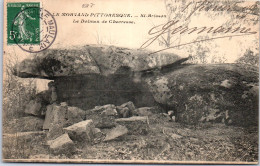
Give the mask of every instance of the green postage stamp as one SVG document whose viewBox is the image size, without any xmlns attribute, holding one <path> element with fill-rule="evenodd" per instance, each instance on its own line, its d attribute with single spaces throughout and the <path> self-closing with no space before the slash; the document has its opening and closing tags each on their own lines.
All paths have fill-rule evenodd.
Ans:
<svg viewBox="0 0 260 166">
<path fill-rule="evenodd" d="M 10 44 L 40 44 L 40 30 L 41 32 L 40 23 L 40 2 L 17 2 L 15 3 L 7 3 L 7 38 L 8 36 L 7 43 Z"/>
</svg>

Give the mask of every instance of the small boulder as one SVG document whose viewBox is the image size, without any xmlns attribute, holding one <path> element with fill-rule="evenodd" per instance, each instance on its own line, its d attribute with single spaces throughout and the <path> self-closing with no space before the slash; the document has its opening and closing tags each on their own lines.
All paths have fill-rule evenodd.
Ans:
<svg viewBox="0 0 260 166">
<path fill-rule="evenodd" d="M 100 118 L 96 117 L 98 118 L 95 117 L 95 119 L 94 123 L 95 127 L 103 129 L 106 128 L 112 128 L 116 126 L 115 119 L 115 118 L 111 116 L 112 117 L 98 117 Z"/>
<path fill-rule="evenodd" d="M 122 118 L 116 119 L 116 123 L 120 124 L 121 125 L 126 126 L 129 131 L 129 134 L 137 134 L 146 135 L 148 133 L 149 125 L 149 121 L 147 116 L 132 116 L 134 117 L 126 118 Z"/>
<path fill-rule="evenodd" d="M 62 135 L 53 140 L 47 142 L 48 146 L 49 145 L 52 152 L 52 153 L 57 154 L 70 154 L 74 152 L 75 150 L 74 144 L 73 141 L 72 141 L 67 133 L 66 133 Z"/>
<path fill-rule="evenodd" d="M 99 113 L 100 114 L 105 111 L 106 112 L 114 112 L 114 111 L 116 108 L 116 106 L 112 104 L 106 104 L 108 105 L 101 106 L 97 106 L 89 112 L 92 113 Z"/>
<path fill-rule="evenodd" d="M 105 132 L 104 134 L 99 128 L 94 128 L 93 130 L 94 140 L 91 142 L 95 144 L 98 143 L 100 143 L 103 139 L 104 141 L 105 136 Z"/>
<path fill-rule="evenodd" d="M 162 116 L 159 118 L 162 118 L 166 121 L 172 121 L 172 118 L 168 115 L 170 114 L 163 113 L 159 114 Z M 157 118 L 156 116 L 155 118 Z M 153 120 L 153 119 L 152 118 L 152 120 Z"/>
<path fill-rule="evenodd" d="M 46 115 L 45 113 L 45 118 L 43 126 L 44 131 L 45 130 L 49 129 L 50 125 L 51 121 L 52 123 L 52 117 L 53 119 L 52 115 L 53 117 L 52 110 L 54 105 L 48 105 L 47 108 Z"/>
<path fill-rule="evenodd" d="M 135 106 L 134 106 L 133 102 L 129 101 L 130 102 L 125 103 L 119 106 L 122 107 L 126 107 L 131 111 L 135 110 Z"/>
<path fill-rule="evenodd" d="M 117 109 L 107 109 L 103 111 L 102 110 L 101 116 L 115 116 L 115 118 L 118 114 L 116 110 Z"/>
<path fill-rule="evenodd" d="M 66 126 L 69 126 L 84 120 L 85 116 L 85 111 L 84 111 L 77 107 L 71 107 L 69 106 L 67 110 L 66 118 L 67 118 Z"/>
<path fill-rule="evenodd" d="M 155 108 L 153 107 L 140 107 L 142 108 L 138 108 L 134 110 L 135 114 L 137 114 L 139 116 L 149 116 L 153 115 L 153 113 Z"/>
<path fill-rule="evenodd" d="M 58 137 L 64 133 L 63 127 L 65 126 L 66 122 L 66 118 L 67 106 L 59 106 L 55 104 L 54 103 L 52 109 L 51 114 L 52 114 L 50 118 L 51 118 L 50 122 L 51 122 L 49 126 L 49 131 L 47 135 L 47 139 L 50 140 L 52 140 Z"/>
<path fill-rule="evenodd" d="M 37 94 L 36 94 L 35 98 L 29 102 L 26 106 L 25 111 L 26 114 L 28 114 L 41 117 L 42 116 L 44 116 L 46 112 L 46 107 L 49 103 L 50 105 L 50 98 L 49 100 L 51 93 L 49 90 L 46 90 L 41 92 Z"/>
<path fill-rule="evenodd" d="M 120 118 L 127 118 L 131 116 L 131 110 L 130 112 L 129 108 L 125 107 L 124 108 L 120 108 L 118 109 L 118 113 Z"/>
<path fill-rule="evenodd" d="M 128 102 L 116 107 L 117 111 L 119 115 L 119 117 L 123 118 L 127 118 L 133 115 L 133 111 L 135 110 L 135 106 L 134 106 L 133 102 L 130 101 Z"/>
<path fill-rule="evenodd" d="M 128 133 L 128 130 L 125 126 L 119 125 L 117 126 L 109 131 L 109 133 L 108 131 L 104 140 L 105 141 L 110 141 L 122 136 Z"/>
<path fill-rule="evenodd" d="M 37 100 L 32 100 L 26 105 L 25 109 L 25 113 L 31 115 L 37 116 L 41 116 L 41 111 L 42 105 L 41 103 L 36 101 Z"/>
<path fill-rule="evenodd" d="M 99 128 L 94 128 L 93 130 L 93 134 L 95 138 L 100 138 L 103 134 Z"/>
<path fill-rule="evenodd" d="M 169 113 L 168 114 L 170 118 L 170 122 L 171 121 L 175 122 L 176 120 L 176 115 L 175 117 L 176 113 L 176 112 L 172 110 L 171 110 L 167 112 Z"/>
<path fill-rule="evenodd" d="M 107 105 L 101 106 L 97 106 L 93 109 L 86 111 L 86 118 L 84 118 L 88 120 L 92 119 L 95 127 L 98 128 L 102 129 L 105 128 L 111 128 L 115 127 L 115 118 L 117 115 L 117 113 L 115 105 L 109 104 Z"/>
<path fill-rule="evenodd" d="M 51 123 L 53 119 L 53 116 L 55 112 L 53 112 L 53 109 L 58 109 L 56 108 L 61 107 L 63 108 L 63 112 L 61 113 L 65 114 L 61 116 L 64 118 L 64 126 L 62 127 L 66 127 L 84 120 L 85 118 L 85 111 L 81 110 L 80 108 L 67 106 L 67 103 L 63 102 L 64 103 L 60 103 L 60 105 L 55 104 L 49 105 L 47 107 L 46 116 L 45 114 L 45 119 L 43 127 L 44 130 L 49 129 Z"/>
<path fill-rule="evenodd" d="M 68 127 L 64 128 L 64 131 L 67 132 L 72 140 L 82 142 L 90 142 L 94 137 L 94 131 L 93 133 L 94 128 L 93 121 L 91 120 L 87 120 L 75 124 Z"/>
</svg>

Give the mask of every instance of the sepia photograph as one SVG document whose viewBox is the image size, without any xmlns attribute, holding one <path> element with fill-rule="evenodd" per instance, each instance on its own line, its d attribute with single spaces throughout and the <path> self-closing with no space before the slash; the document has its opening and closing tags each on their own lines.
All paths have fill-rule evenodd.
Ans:
<svg viewBox="0 0 260 166">
<path fill-rule="evenodd" d="M 2 111 L 2 162 L 92 163 L 163 164 L 258 164 L 259 126 L 259 26 L 260 2 L 241 0 L 149 0 L 52 0 L 4 0 L 3 54 Z"/>
</svg>

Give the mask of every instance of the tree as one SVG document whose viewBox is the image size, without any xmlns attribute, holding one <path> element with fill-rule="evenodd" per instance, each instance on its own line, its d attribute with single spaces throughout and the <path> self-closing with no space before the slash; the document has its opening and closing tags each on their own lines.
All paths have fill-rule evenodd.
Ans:
<svg viewBox="0 0 260 166">
<path fill-rule="evenodd" d="M 251 49 L 247 49 L 245 53 L 237 60 L 235 61 L 238 63 L 253 65 L 254 66 L 259 67 L 259 57 L 258 53 L 254 53 Z"/>
<path fill-rule="evenodd" d="M 24 80 L 17 77 L 13 75 L 13 70 L 14 66 L 18 63 L 18 59 L 16 55 L 12 55 L 8 54 L 9 55 L 5 55 L 4 60 L 5 58 L 4 68 L 3 89 L 3 116 L 4 116 L 3 120 L 7 120 L 11 118 L 15 118 L 23 115 L 23 113 L 25 106 L 36 93 L 36 85 L 34 79 L 26 79 Z M 5 121 L 4 122 L 6 125 Z"/>
</svg>

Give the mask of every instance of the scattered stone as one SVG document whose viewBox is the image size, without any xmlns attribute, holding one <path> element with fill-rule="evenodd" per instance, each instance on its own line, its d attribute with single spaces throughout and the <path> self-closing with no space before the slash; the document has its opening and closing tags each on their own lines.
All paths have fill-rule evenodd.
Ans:
<svg viewBox="0 0 260 166">
<path fill-rule="evenodd" d="M 99 128 L 94 128 L 93 130 L 93 134 L 95 138 L 98 138 L 102 136 L 103 134 Z"/>
<path fill-rule="evenodd" d="M 133 102 L 130 101 L 128 102 L 116 107 L 117 110 L 120 118 L 127 118 L 133 115 L 137 115 L 138 114 L 134 114 L 135 107 L 133 103 Z"/>
<path fill-rule="evenodd" d="M 170 110 L 169 112 L 168 110 L 168 115 L 171 116 L 172 116 L 174 115 L 174 111 Z"/>
<path fill-rule="evenodd" d="M 124 118 L 116 119 L 116 123 L 118 123 L 119 124 L 127 127 L 129 131 L 129 134 L 140 134 L 144 135 L 148 133 L 149 125 L 149 120 L 147 116 L 135 116 L 128 118 Z"/>
<path fill-rule="evenodd" d="M 50 104 L 50 98 L 51 92 L 48 90 L 46 90 L 41 92 L 37 94 L 36 94 L 35 98 L 29 102 L 26 106 L 25 111 L 26 114 L 28 114 L 40 117 L 44 116 L 46 112 L 46 106 Z"/>
<path fill-rule="evenodd" d="M 69 126 L 84 120 L 85 116 L 85 111 L 84 111 L 77 107 L 70 107 L 69 105 L 66 116 L 67 119 L 66 126 Z"/>
<path fill-rule="evenodd" d="M 54 105 L 48 105 L 47 108 L 46 115 L 45 113 L 45 118 L 44 122 L 43 127 L 44 130 L 48 130 L 50 126 L 50 124 L 52 121 L 53 117 L 51 116 L 53 116 L 52 112 L 53 108 Z"/>
<path fill-rule="evenodd" d="M 32 100 L 26 105 L 25 109 L 25 113 L 31 115 L 37 116 L 41 116 L 41 111 L 42 105 L 41 103 L 36 101 L 37 100 Z"/>
<path fill-rule="evenodd" d="M 108 105 L 101 106 L 97 106 L 89 112 L 92 113 L 96 113 L 97 115 L 97 113 L 101 114 L 103 111 L 104 113 L 104 111 L 109 113 L 110 112 L 114 112 L 115 109 L 116 111 L 116 106 L 112 104 L 106 104 Z"/>
<path fill-rule="evenodd" d="M 123 108 L 117 107 L 119 116 L 121 118 L 126 118 L 131 116 L 131 112 L 130 112 L 129 108 L 125 107 Z"/>
<path fill-rule="evenodd" d="M 171 121 L 172 120 L 169 115 L 165 113 L 161 113 L 160 115 L 161 115 L 165 118 L 166 118 L 167 121 Z"/>
<path fill-rule="evenodd" d="M 95 127 L 102 129 L 107 128 L 112 128 L 116 126 L 115 119 L 115 118 L 111 116 L 112 117 L 101 117 L 95 118 L 95 119 L 94 123 Z"/>
<path fill-rule="evenodd" d="M 129 101 L 129 102 L 123 104 L 118 107 L 121 107 L 123 108 L 126 107 L 131 111 L 135 110 L 135 106 L 134 106 L 133 102 Z"/>
<path fill-rule="evenodd" d="M 93 121 L 91 120 L 87 120 L 75 124 L 68 127 L 64 128 L 64 131 L 68 133 L 68 134 L 73 141 L 85 142 L 89 142 L 94 138 L 94 134 L 93 132 L 94 128 Z"/>
<path fill-rule="evenodd" d="M 96 106 L 94 109 L 86 111 L 86 118 L 84 119 L 92 119 L 95 127 L 98 128 L 102 129 L 107 128 L 111 128 L 115 127 L 116 123 L 115 122 L 115 116 L 111 116 L 111 115 L 115 115 L 117 114 L 116 107 L 114 105 L 108 104 L 109 105 L 100 106 Z"/>
<path fill-rule="evenodd" d="M 61 102 L 59 106 L 56 104 L 48 105 L 45 117 L 44 126 L 43 124 L 43 129 L 46 130 L 50 128 L 50 125 L 53 120 L 54 117 L 53 116 L 55 112 L 54 109 L 59 109 L 57 108 L 62 107 L 63 109 L 63 111 L 59 113 L 64 114 L 60 117 L 64 119 L 64 126 L 62 127 L 66 127 L 84 120 L 85 118 L 85 111 L 81 110 L 81 109 L 76 107 L 72 107 L 68 106 L 66 102 Z"/>
<path fill-rule="evenodd" d="M 45 106 L 49 104 L 51 104 L 51 93 L 50 89 L 46 90 L 40 92 L 36 94 L 35 100 L 37 100 L 37 101 L 42 103 L 42 105 L 46 105 Z"/>
<path fill-rule="evenodd" d="M 135 109 L 134 112 L 139 116 L 149 116 L 153 115 L 153 112 L 155 108 L 151 107 L 140 107 L 142 108 Z"/>
<path fill-rule="evenodd" d="M 169 110 L 171 111 L 168 111 L 168 114 L 170 118 L 170 122 L 171 121 L 175 122 L 176 120 L 175 112 L 173 110 Z"/>
<path fill-rule="evenodd" d="M 119 125 L 109 131 L 106 135 L 105 139 L 103 140 L 106 141 L 110 141 L 122 136 L 128 133 L 128 130 L 125 126 Z"/>
<path fill-rule="evenodd" d="M 66 122 L 66 120 L 67 106 L 59 106 L 55 104 L 53 104 L 53 105 L 50 117 L 51 118 L 50 122 L 51 122 L 49 126 L 49 131 L 47 135 L 47 139 L 50 140 L 52 140 L 58 137 L 64 133 L 63 127 L 65 126 Z"/>
<path fill-rule="evenodd" d="M 171 119 L 169 115 L 165 113 L 161 113 L 162 116 L 167 117 L 170 121 Z"/>
<path fill-rule="evenodd" d="M 117 109 L 108 109 L 104 110 L 101 114 L 101 116 L 115 116 L 115 118 L 118 114 L 116 110 Z"/>
<path fill-rule="evenodd" d="M 106 136 L 105 133 L 103 133 L 99 128 L 95 128 L 93 130 L 94 140 L 91 142 L 95 144 L 102 142 L 100 141 L 104 140 L 105 136 Z"/>
<path fill-rule="evenodd" d="M 74 152 L 75 150 L 73 141 L 72 141 L 67 133 L 66 133 L 62 135 L 53 140 L 47 142 L 47 143 L 50 147 L 51 151 L 55 154 L 70 154 Z"/>
</svg>

